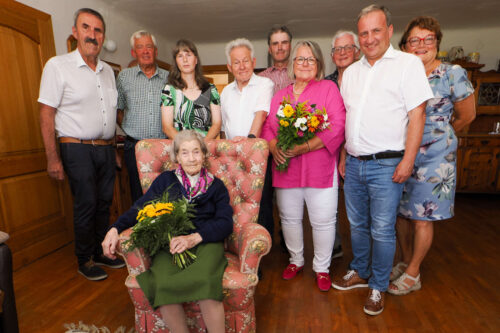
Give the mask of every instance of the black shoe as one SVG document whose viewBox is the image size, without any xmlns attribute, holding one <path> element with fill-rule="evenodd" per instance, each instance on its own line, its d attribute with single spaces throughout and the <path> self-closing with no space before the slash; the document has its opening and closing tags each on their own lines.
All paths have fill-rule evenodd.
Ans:
<svg viewBox="0 0 500 333">
<path fill-rule="evenodd" d="M 341 258 L 343 256 L 343 252 L 342 247 L 340 244 L 339 246 L 333 249 L 332 255 L 332 259 Z"/>
<path fill-rule="evenodd" d="M 111 259 L 103 255 L 98 255 L 93 258 L 96 265 L 109 267 L 112 268 L 121 268 L 125 266 L 125 263 L 121 258 Z"/>
<path fill-rule="evenodd" d="M 89 280 L 96 281 L 106 279 L 108 276 L 106 272 L 101 268 L 97 266 L 96 265 L 93 260 L 90 260 L 84 264 L 80 265 L 78 269 L 78 273 L 82 274 L 83 276 Z"/>
</svg>

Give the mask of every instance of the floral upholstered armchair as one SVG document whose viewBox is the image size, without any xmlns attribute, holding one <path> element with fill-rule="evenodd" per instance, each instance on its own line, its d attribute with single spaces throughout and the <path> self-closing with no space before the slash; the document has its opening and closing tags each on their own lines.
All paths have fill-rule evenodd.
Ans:
<svg viewBox="0 0 500 333">
<path fill-rule="evenodd" d="M 257 139 L 246 139 L 242 141 L 217 140 L 208 142 L 208 170 L 223 181 L 229 191 L 234 223 L 233 232 L 225 241 L 226 255 L 228 262 L 223 278 L 223 285 L 226 332 L 256 332 L 254 294 L 258 281 L 257 271 L 261 258 L 270 251 L 271 241 L 269 233 L 261 226 L 256 223 L 258 215 L 268 155 L 268 147 L 265 140 Z M 137 332 L 169 332 L 159 312 L 152 309 L 135 279 L 137 275 L 149 268 L 150 260 L 142 250 L 126 251 L 121 244 L 130 236 L 131 228 L 120 234 L 120 252 L 126 261 L 129 274 L 125 283 L 135 307 L 135 322 Z M 164 171 L 173 169 L 177 166 L 172 163 L 169 156 L 172 141 L 161 139 L 147 139 L 139 142 L 136 146 L 136 155 L 142 187 L 145 192 L 157 176 Z M 197 301 L 183 304 L 191 332 L 206 332 L 205 326 Z"/>
</svg>

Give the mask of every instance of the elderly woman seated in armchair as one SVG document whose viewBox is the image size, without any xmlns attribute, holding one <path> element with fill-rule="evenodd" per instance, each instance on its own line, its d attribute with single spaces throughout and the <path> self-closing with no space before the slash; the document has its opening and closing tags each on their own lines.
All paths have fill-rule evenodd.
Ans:
<svg viewBox="0 0 500 333">
<path fill-rule="evenodd" d="M 233 225 L 232 216 L 233 211 L 229 203 L 229 194 L 223 182 L 208 172 L 204 165 L 207 153 L 207 149 L 202 137 L 193 130 L 179 132 L 174 139 L 172 155 L 180 165 L 176 170 L 164 172 L 157 177 L 147 192 L 125 213 L 111 226 L 102 244 L 104 254 L 110 258 L 115 258 L 119 237 L 119 233 L 137 223 L 136 218 L 138 211 L 146 203 L 161 196 L 167 189 L 171 200 L 183 196 L 190 202 L 195 204 L 195 216 L 192 220 L 196 228 L 191 234 L 171 238 L 169 249 L 160 250 L 154 257 L 150 269 L 137 276 L 137 281 L 153 308 L 159 308 L 162 318 L 172 332 L 188 332 L 185 316 L 181 303 L 197 300 L 209 332 L 224 332 L 224 315 L 222 287 L 222 278 L 227 261 L 224 255 L 223 240 L 231 234 Z M 197 260 L 185 269 L 181 269 L 171 261 L 173 255 L 196 247 Z"/>
</svg>

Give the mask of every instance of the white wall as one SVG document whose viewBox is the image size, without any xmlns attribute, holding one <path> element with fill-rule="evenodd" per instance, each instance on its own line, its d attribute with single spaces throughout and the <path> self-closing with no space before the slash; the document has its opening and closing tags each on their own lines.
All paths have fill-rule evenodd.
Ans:
<svg viewBox="0 0 500 333">
<path fill-rule="evenodd" d="M 476 51 L 480 53 L 480 63 L 486 65 L 481 69 L 484 71 L 497 68 L 500 57 L 500 26 L 493 28 L 486 28 L 443 30 L 443 38 L 440 49 L 448 51 L 454 46 L 462 46 L 466 55 L 471 52 Z M 225 43 L 197 43 L 201 58 L 204 65 L 219 64 L 225 64 L 226 60 L 224 52 Z M 299 39 L 310 39 L 318 42 L 322 50 L 326 65 L 326 74 L 332 73 L 335 67 L 332 63 L 330 58 L 331 42 L 331 37 L 308 37 Z M 255 55 L 257 59 L 257 67 L 267 67 L 267 39 L 252 40 L 255 50 Z M 396 31 L 391 40 L 393 46 L 397 49 L 399 49 L 397 45 L 402 35 L 402 31 Z"/>
<path fill-rule="evenodd" d="M 22 3 L 51 15 L 52 22 L 57 55 L 67 53 L 67 48 L 66 41 L 71 32 L 71 28 L 73 25 L 73 16 L 76 10 L 83 7 L 95 9 L 103 15 L 106 25 L 106 38 L 113 40 L 117 43 L 117 51 L 110 53 L 103 49 L 99 58 L 109 61 L 120 64 L 124 69 L 132 59 L 130 52 L 130 48 L 129 39 L 133 32 L 142 29 L 148 29 L 134 20 L 118 12 L 104 1 L 98 0 L 17 0 Z M 156 31 L 150 31 L 156 36 L 159 47 L 159 59 L 169 62 L 170 57 L 170 51 L 173 45 L 163 38 Z"/>
</svg>

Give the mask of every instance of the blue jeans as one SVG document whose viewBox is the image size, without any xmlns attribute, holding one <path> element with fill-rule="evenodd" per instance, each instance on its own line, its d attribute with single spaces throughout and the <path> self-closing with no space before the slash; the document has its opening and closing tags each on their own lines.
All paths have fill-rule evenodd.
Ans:
<svg viewBox="0 0 500 333">
<path fill-rule="evenodd" d="M 353 258 L 349 268 L 357 271 L 360 277 L 369 279 L 369 287 L 383 292 L 387 290 L 395 251 L 396 240 L 395 235 L 395 226 L 397 210 L 402 193 L 403 185 L 392 181 L 392 175 L 402 158 L 378 159 L 363 161 L 348 155 L 346 161 L 346 171 L 344 189 L 347 214 L 350 223 Z"/>
</svg>

